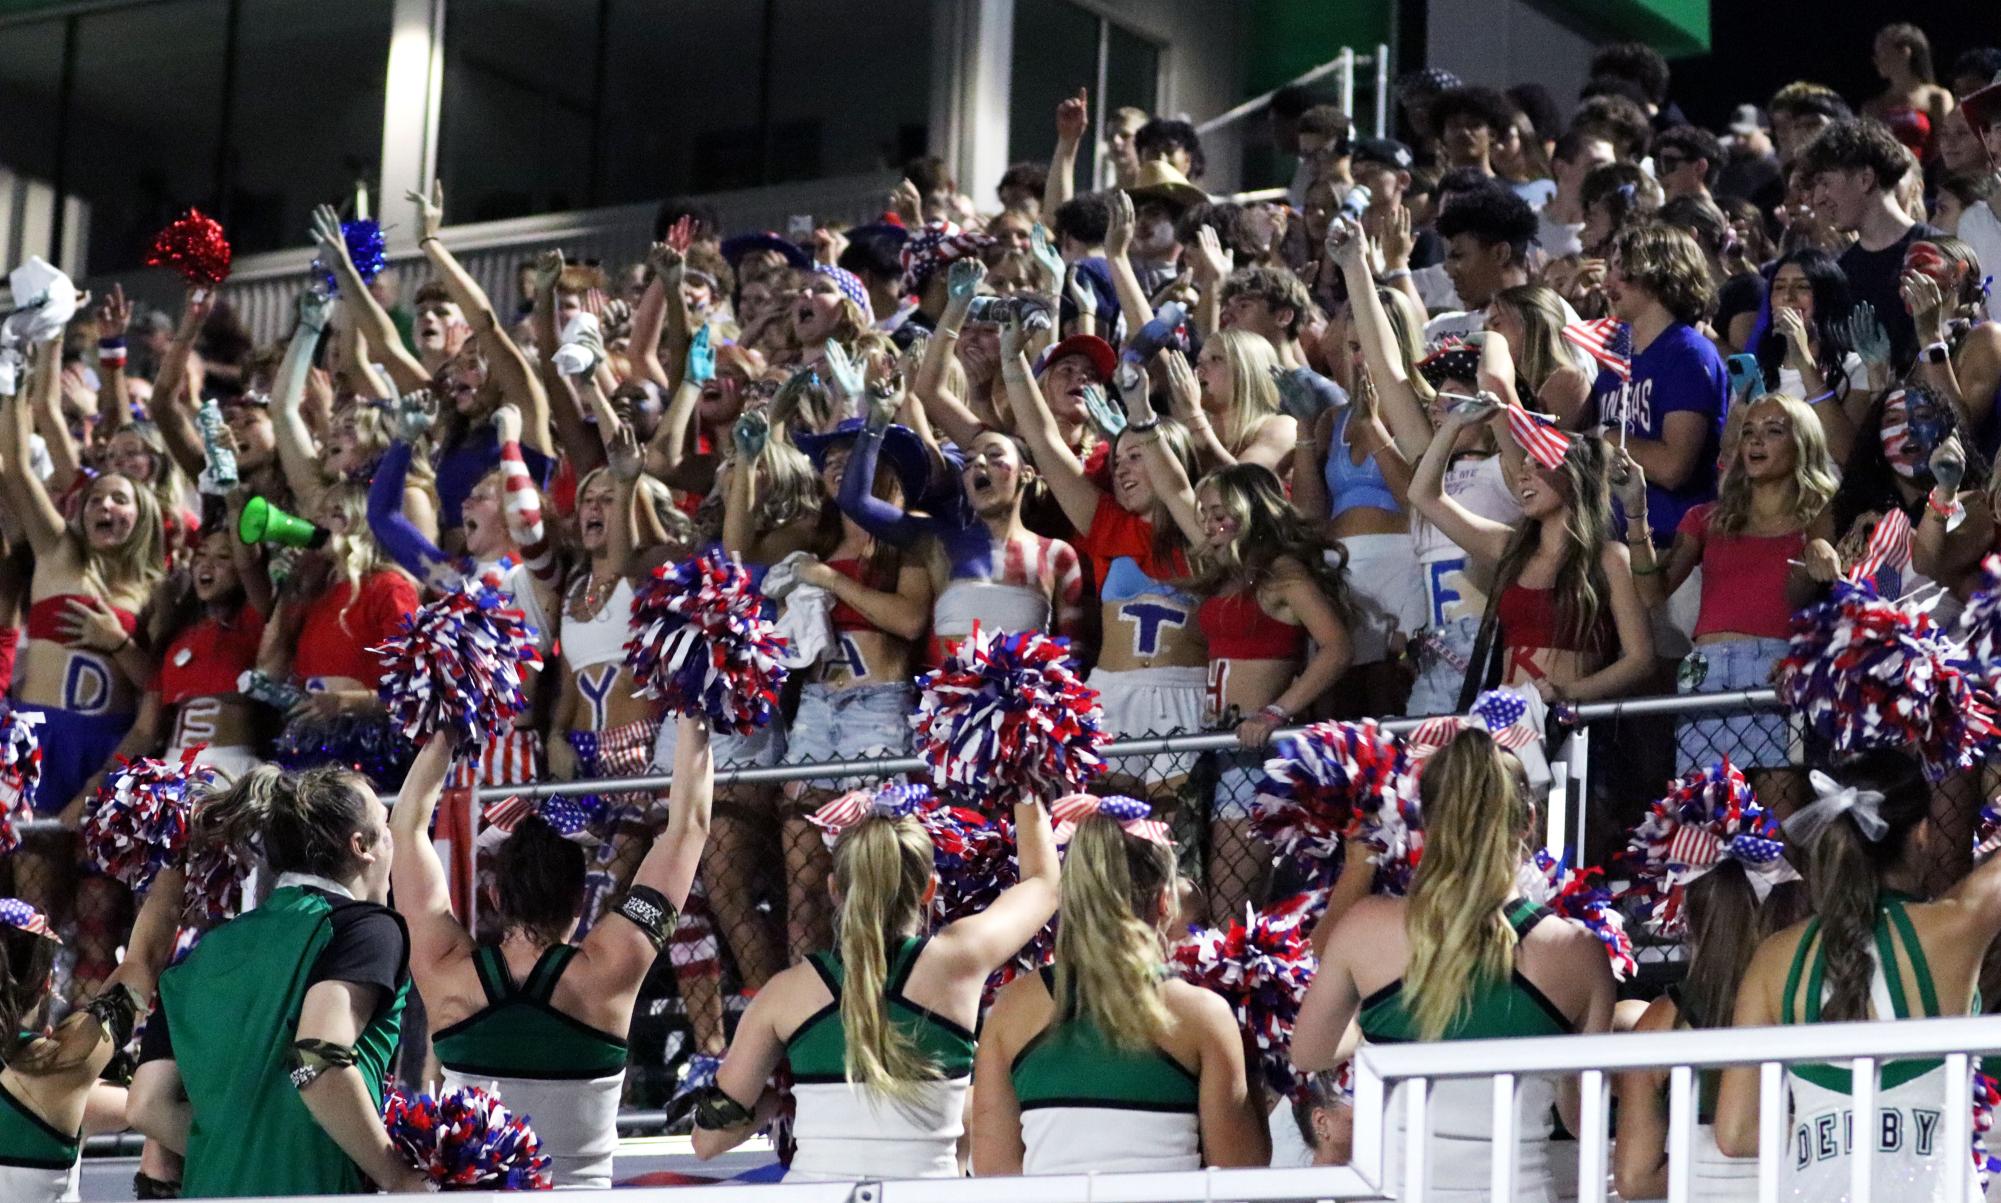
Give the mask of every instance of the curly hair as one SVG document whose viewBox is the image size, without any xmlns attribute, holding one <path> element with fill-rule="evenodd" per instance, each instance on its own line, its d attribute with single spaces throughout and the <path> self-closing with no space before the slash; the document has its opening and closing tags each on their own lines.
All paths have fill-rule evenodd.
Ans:
<svg viewBox="0 0 2001 1203">
<path fill-rule="evenodd" d="M 1221 299 L 1225 306 L 1235 296 L 1244 295 L 1263 300 L 1274 312 L 1285 307 L 1293 310 L 1293 317 L 1285 326 L 1286 336 L 1297 338 L 1301 326 L 1312 310 L 1312 302 L 1305 286 L 1294 273 L 1283 267 L 1254 266 L 1241 269 L 1231 275 L 1224 284 Z"/>
<path fill-rule="evenodd" d="M 1436 224 L 1439 237 L 1448 240 L 1466 233 L 1485 245 L 1508 243 L 1518 261 L 1524 259 L 1539 230 L 1539 221 L 1533 209 L 1509 187 L 1497 183 L 1456 194 L 1440 215 Z"/>
<path fill-rule="evenodd" d="M 1638 85 L 1651 103 L 1658 105 L 1665 104 L 1670 77 L 1669 65 L 1659 51 L 1644 42 L 1630 41 L 1605 46 L 1596 51 L 1590 60 L 1587 74 L 1591 77 L 1612 77 L 1628 80 Z"/>
<path fill-rule="evenodd" d="M 1612 253 L 1622 276 L 1646 290 L 1679 321 L 1693 324 L 1714 308 L 1716 295 L 1702 250 L 1685 230 L 1656 223 L 1624 229 L 1613 238 Z"/>
<path fill-rule="evenodd" d="M 1226 592 L 1248 583 L 1254 585 L 1272 580 L 1275 563 L 1284 557 L 1295 561 L 1312 577 L 1344 617 L 1351 612 L 1345 552 L 1338 543 L 1330 546 L 1316 523 L 1303 516 L 1286 497 L 1281 481 L 1269 468 L 1253 463 L 1239 463 L 1213 471 L 1196 484 L 1196 493 L 1213 487 L 1222 506 L 1235 518 L 1239 530 L 1233 542 L 1223 550 L 1198 549 L 1199 568 L 1189 588 L 1199 596 Z M 1326 558 L 1329 551 L 1339 551 L 1333 563 Z"/>
<path fill-rule="evenodd" d="M 1825 172 L 1867 169 L 1874 174 L 1877 187 L 1884 190 L 1894 189 L 1910 170 L 1911 158 L 1901 143 L 1879 122 L 1864 117 L 1834 121 L 1801 151 L 1800 163 L 1811 179 Z"/>
<path fill-rule="evenodd" d="M 1463 86 L 1444 90 L 1430 104 L 1430 116 L 1435 129 L 1443 130 L 1453 117 L 1469 116 L 1486 125 L 1498 138 L 1512 128 L 1514 106 L 1503 93 L 1493 88 L 1481 86 Z"/>
</svg>

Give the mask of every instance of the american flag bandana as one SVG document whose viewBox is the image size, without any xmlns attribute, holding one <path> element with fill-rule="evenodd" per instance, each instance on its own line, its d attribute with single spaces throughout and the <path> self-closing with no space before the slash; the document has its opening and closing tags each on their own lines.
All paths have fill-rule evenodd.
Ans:
<svg viewBox="0 0 2001 1203">
<path fill-rule="evenodd" d="M 1532 412 L 1516 403 L 1506 405 L 1506 416 L 1510 434 L 1523 451 L 1544 469 L 1554 470 L 1561 466 L 1571 443 L 1570 437 L 1558 428 L 1553 417 Z"/>
<path fill-rule="evenodd" d="M 1540 741 L 1543 735 L 1528 718 L 1528 702 L 1513 689 L 1501 688 L 1481 693 L 1466 716 L 1449 715 L 1426 719 L 1406 739 L 1407 752 L 1414 764 L 1429 758 L 1468 728 L 1486 729 L 1499 746 L 1518 752 Z"/>
<path fill-rule="evenodd" d="M 1122 795 L 1102 796 L 1087 794 L 1073 794 L 1056 800 L 1050 804 L 1051 819 L 1055 825 L 1054 838 L 1059 848 L 1065 847 L 1074 835 L 1078 823 L 1094 815 L 1104 815 L 1117 821 L 1127 834 L 1166 846 L 1171 846 L 1167 823 L 1151 818 L 1151 807 L 1145 802 Z"/>
<path fill-rule="evenodd" d="M 1631 327 L 1616 318 L 1608 317 L 1566 325 L 1562 331 L 1564 339 L 1583 350 L 1599 363 L 1613 372 L 1624 384 L 1632 381 L 1632 346 Z"/>
<path fill-rule="evenodd" d="M 1847 574 L 1849 580 L 1856 583 L 1868 583 L 1874 586 L 1878 575 L 1887 569 L 1901 574 L 1912 564 L 1912 527 L 1907 514 L 1902 509 L 1892 509 L 1878 519 L 1862 556 Z"/>
<path fill-rule="evenodd" d="M 484 847 L 491 847 L 506 839 L 529 816 L 538 815 L 566 839 L 589 847 L 599 842 L 596 824 L 601 808 L 596 799 L 559 796 L 531 800 L 515 795 L 487 807 L 481 814 L 481 830 L 477 842 Z"/>
<path fill-rule="evenodd" d="M 0 924 L 61 943 L 59 935 L 49 927 L 45 915 L 32 905 L 18 898 L 0 898 Z"/>
<path fill-rule="evenodd" d="M 830 845 L 849 829 L 871 815 L 894 819 L 916 815 L 931 794 L 927 787 L 901 781 L 884 783 L 872 789 L 854 790 L 836 797 L 807 816 L 809 822 L 820 828 L 824 838 Z"/>
</svg>

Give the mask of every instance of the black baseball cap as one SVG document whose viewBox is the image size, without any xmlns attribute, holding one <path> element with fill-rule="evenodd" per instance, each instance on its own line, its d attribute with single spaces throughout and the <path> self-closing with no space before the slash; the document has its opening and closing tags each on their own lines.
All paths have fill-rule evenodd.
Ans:
<svg viewBox="0 0 2001 1203">
<path fill-rule="evenodd" d="M 1353 141 L 1351 151 L 1351 164 L 1356 165 L 1366 162 L 1372 162 L 1407 172 L 1412 166 L 1415 158 L 1409 148 L 1403 143 L 1394 139 L 1371 137 L 1359 137 Z"/>
</svg>

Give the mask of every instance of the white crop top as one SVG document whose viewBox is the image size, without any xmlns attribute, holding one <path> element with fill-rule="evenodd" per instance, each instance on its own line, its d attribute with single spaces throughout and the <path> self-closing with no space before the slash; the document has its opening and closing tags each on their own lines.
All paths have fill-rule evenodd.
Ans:
<svg viewBox="0 0 2001 1203">
<path fill-rule="evenodd" d="M 629 580 L 621 579 L 603 609 L 591 620 L 580 620 L 571 615 L 566 597 L 561 624 L 561 653 L 573 674 L 593 666 L 625 659 L 625 643 L 629 639 L 634 591 Z"/>
</svg>

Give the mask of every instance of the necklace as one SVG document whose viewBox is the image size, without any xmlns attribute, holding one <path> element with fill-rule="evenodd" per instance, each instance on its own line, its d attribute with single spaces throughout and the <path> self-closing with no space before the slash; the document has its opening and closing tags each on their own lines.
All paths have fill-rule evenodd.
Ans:
<svg viewBox="0 0 2001 1203">
<path fill-rule="evenodd" d="M 617 587 L 618 579 L 615 575 L 610 581 L 600 584 L 594 567 L 586 575 L 571 610 L 571 616 L 579 621 L 592 621 L 603 611 Z"/>
</svg>

